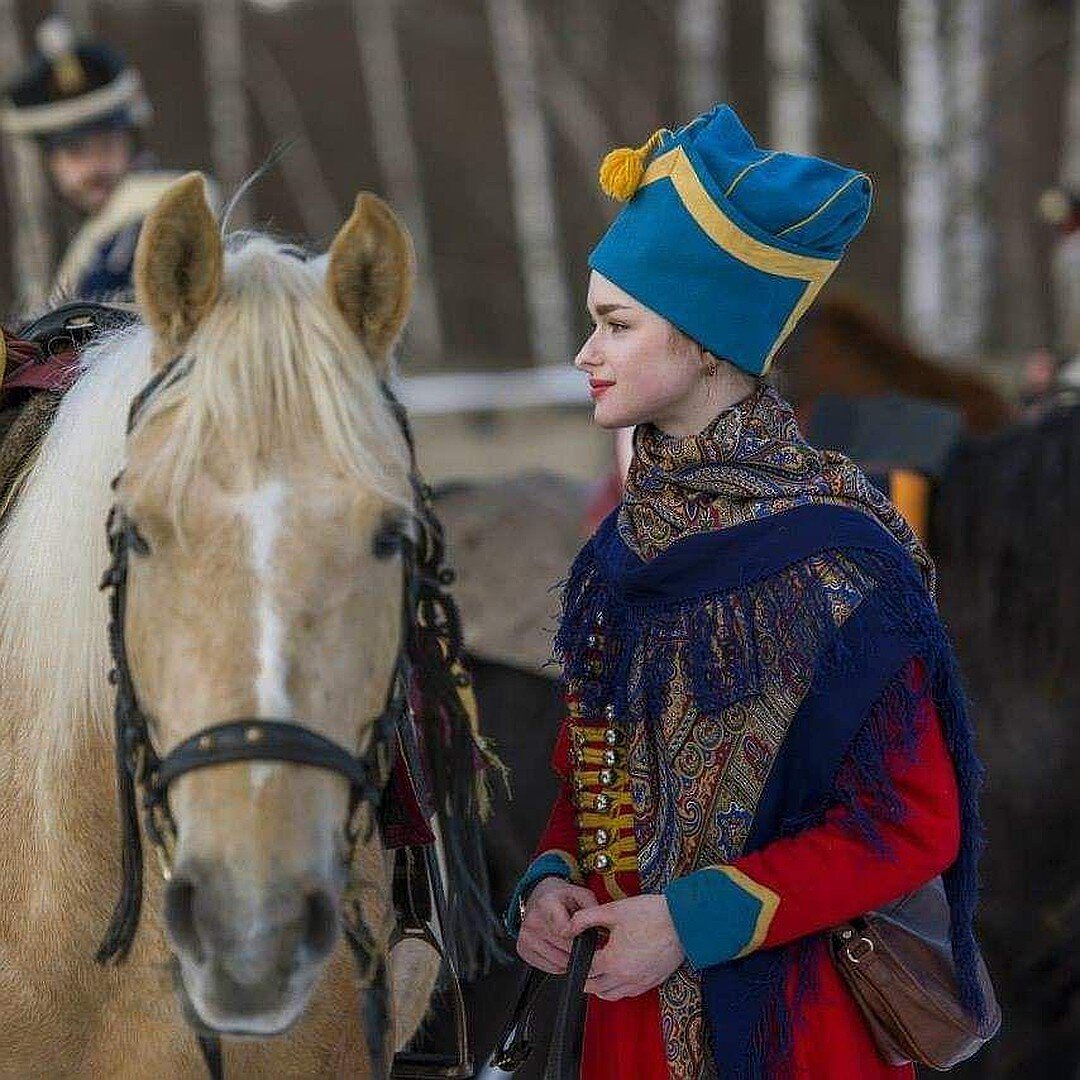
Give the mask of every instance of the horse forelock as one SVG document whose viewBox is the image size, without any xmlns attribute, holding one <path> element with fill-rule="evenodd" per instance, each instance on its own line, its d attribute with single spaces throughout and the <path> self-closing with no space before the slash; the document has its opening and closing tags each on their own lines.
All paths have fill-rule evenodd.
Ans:
<svg viewBox="0 0 1080 1080">
<path fill-rule="evenodd" d="M 212 455 L 225 457 L 238 483 L 258 483 L 259 476 L 291 453 L 321 453 L 330 469 L 404 507 L 409 501 L 407 449 L 360 344 L 326 296 L 320 273 L 262 236 L 245 236 L 230 244 L 221 294 L 185 349 L 186 376 L 152 397 L 139 421 L 165 430 L 155 468 L 140 471 L 144 483 L 165 484 L 161 501 L 181 524 L 185 495 Z M 107 606 L 97 586 L 108 561 L 104 524 L 113 498 L 109 483 L 124 465 L 126 420 L 130 402 L 150 378 L 154 343 L 150 330 L 138 327 L 103 338 L 84 353 L 85 374 L 66 396 L 0 535 L 0 654 L 7 694 L 20 697 L 6 705 L 30 719 L 42 750 L 70 748 L 87 720 L 103 733 L 108 728 L 112 693 L 108 683 Z"/>
<path fill-rule="evenodd" d="M 151 482 L 168 487 L 170 508 L 178 523 L 190 481 L 205 468 L 208 453 L 223 460 L 237 481 L 252 485 L 281 458 L 315 449 L 326 457 L 327 465 L 364 488 L 405 506 L 409 498 L 407 450 L 383 397 L 375 370 L 324 289 L 321 270 L 290 255 L 287 249 L 263 236 L 249 235 L 232 240 L 219 301 L 196 330 L 184 352 L 188 373 L 152 399 L 140 424 L 176 411 L 178 420 L 162 445 L 160 464 L 166 473 L 150 470 Z"/>
</svg>

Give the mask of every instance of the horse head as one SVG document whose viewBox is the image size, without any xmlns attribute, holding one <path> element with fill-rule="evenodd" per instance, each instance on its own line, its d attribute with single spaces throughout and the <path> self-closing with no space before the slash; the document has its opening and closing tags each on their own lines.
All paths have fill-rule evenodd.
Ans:
<svg viewBox="0 0 1080 1080">
<path fill-rule="evenodd" d="M 404 228 L 382 200 L 364 193 L 330 248 L 324 273 L 263 236 L 223 243 L 200 176 L 192 173 L 169 190 L 143 228 L 136 257 L 136 299 L 154 338 L 151 367 L 161 377 L 134 414 L 116 504 L 141 540 L 127 570 L 124 631 L 131 681 L 155 751 L 162 757 L 211 726 L 248 718 L 297 724 L 355 755 L 364 756 L 396 672 L 403 631 L 402 550 L 413 527 L 408 447 L 379 386 L 406 316 L 414 273 L 411 244 Z M 337 943 L 348 871 L 350 784 L 338 771 L 279 760 L 232 760 L 183 773 L 168 788 L 168 813 L 175 832 L 163 917 L 188 1000 L 204 1024 L 218 1030 L 254 1036 L 281 1032 L 299 1018 Z"/>
</svg>

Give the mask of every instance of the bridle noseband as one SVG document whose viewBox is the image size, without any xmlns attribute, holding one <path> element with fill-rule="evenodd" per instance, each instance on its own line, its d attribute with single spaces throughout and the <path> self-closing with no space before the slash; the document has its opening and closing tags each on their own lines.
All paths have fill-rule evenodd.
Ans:
<svg viewBox="0 0 1080 1080">
<path fill-rule="evenodd" d="M 122 836 L 122 888 L 107 931 L 97 953 L 98 962 L 122 961 L 137 934 L 143 895 L 143 855 L 139 822 L 140 801 L 146 830 L 166 878 L 170 877 L 177 830 L 167 803 L 169 788 L 179 777 L 197 770 L 231 762 L 288 762 L 337 773 L 349 783 L 349 810 L 345 827 L 347 885 L 343 926 L 365 983 L 374 989 L 363 1010 L 373 1068 L 385 1060 L 386 965 L 360 913 L 355 864 L 359 840 L 370 838 L 390 772 L 396 739 L 407 760 L 417 755 L 409 698 L 413 656 L 438 657 L 436 680 L 441 686 L 460 686 L 462 642 L 457 608 L 444 589 L 454 577 L 447 567 L 441 526 L 432 507 L 432 491 L 419 479 L 413 440 L 404 409 L 384 382 L 382 390 L 408 445 L 416 537 L 400 537 L 403 561 L 402 634 L 383 710 L 371 723 L 370 742 L 359 757 L 293 718 L 240 717 L 204 727 L 160 758 L 152 744 L 150 719 L 140 706 L 128 662 L 125 627 L 130 558 L 150 555 L 150 547 L 118 501 L 110 511 L 107 527 L 111 563 L 101 584 L 109 594 L 109 641 L 113 664 L 109 679 L 115 686 L 116 765 Z M 163 367 L 134 399 L 128 419 L 128 435 L 154 395 L 186 377 L 191 363 L 179 356 Z M 201 1047 L 212 1074 L 219 1075 L 221 1056 L 216 1037 L 200 1036 Z M 441 886 L 431 881 L 437 900 L 441 900 Z"/>
</svg>

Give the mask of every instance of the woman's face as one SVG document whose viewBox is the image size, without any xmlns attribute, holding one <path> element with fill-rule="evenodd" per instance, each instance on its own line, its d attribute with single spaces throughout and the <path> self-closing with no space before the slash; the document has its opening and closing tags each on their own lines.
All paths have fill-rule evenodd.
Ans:
<svg viewBox="0 0 1080 1080">
<path fill-rule="evenodd" d="M 700 411 L 705 361 L 701 349 L 662 317 L 641 304 L 594 270 L 589 281 L 587 307 L 595 327 L 574 360 L 575 366 L 587 373 L 594 402 L 594 421 L 603 428 L 621 428 L 648 422 L 673 433 L 684 426 L 685 418 Z"/>
</svg>

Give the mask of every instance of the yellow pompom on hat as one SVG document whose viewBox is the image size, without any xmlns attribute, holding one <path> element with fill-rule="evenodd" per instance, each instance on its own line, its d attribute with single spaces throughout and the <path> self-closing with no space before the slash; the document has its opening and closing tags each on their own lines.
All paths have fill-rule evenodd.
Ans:
<svg viewBox="0 0 1080 1080">
<path fill-rule="evenodd" d="M 647 141 L 637 148 L 625 147 L 613 149 L 604 157 L 599 170 L 599 184 L 604 194 L 617 201 L 624 202 L 633 197 L 642 182 L 648 158 L 659 145 L 663 137 L 672 133 L 666 128 L 660 128 L 652 134 Z"/>
</svg>

